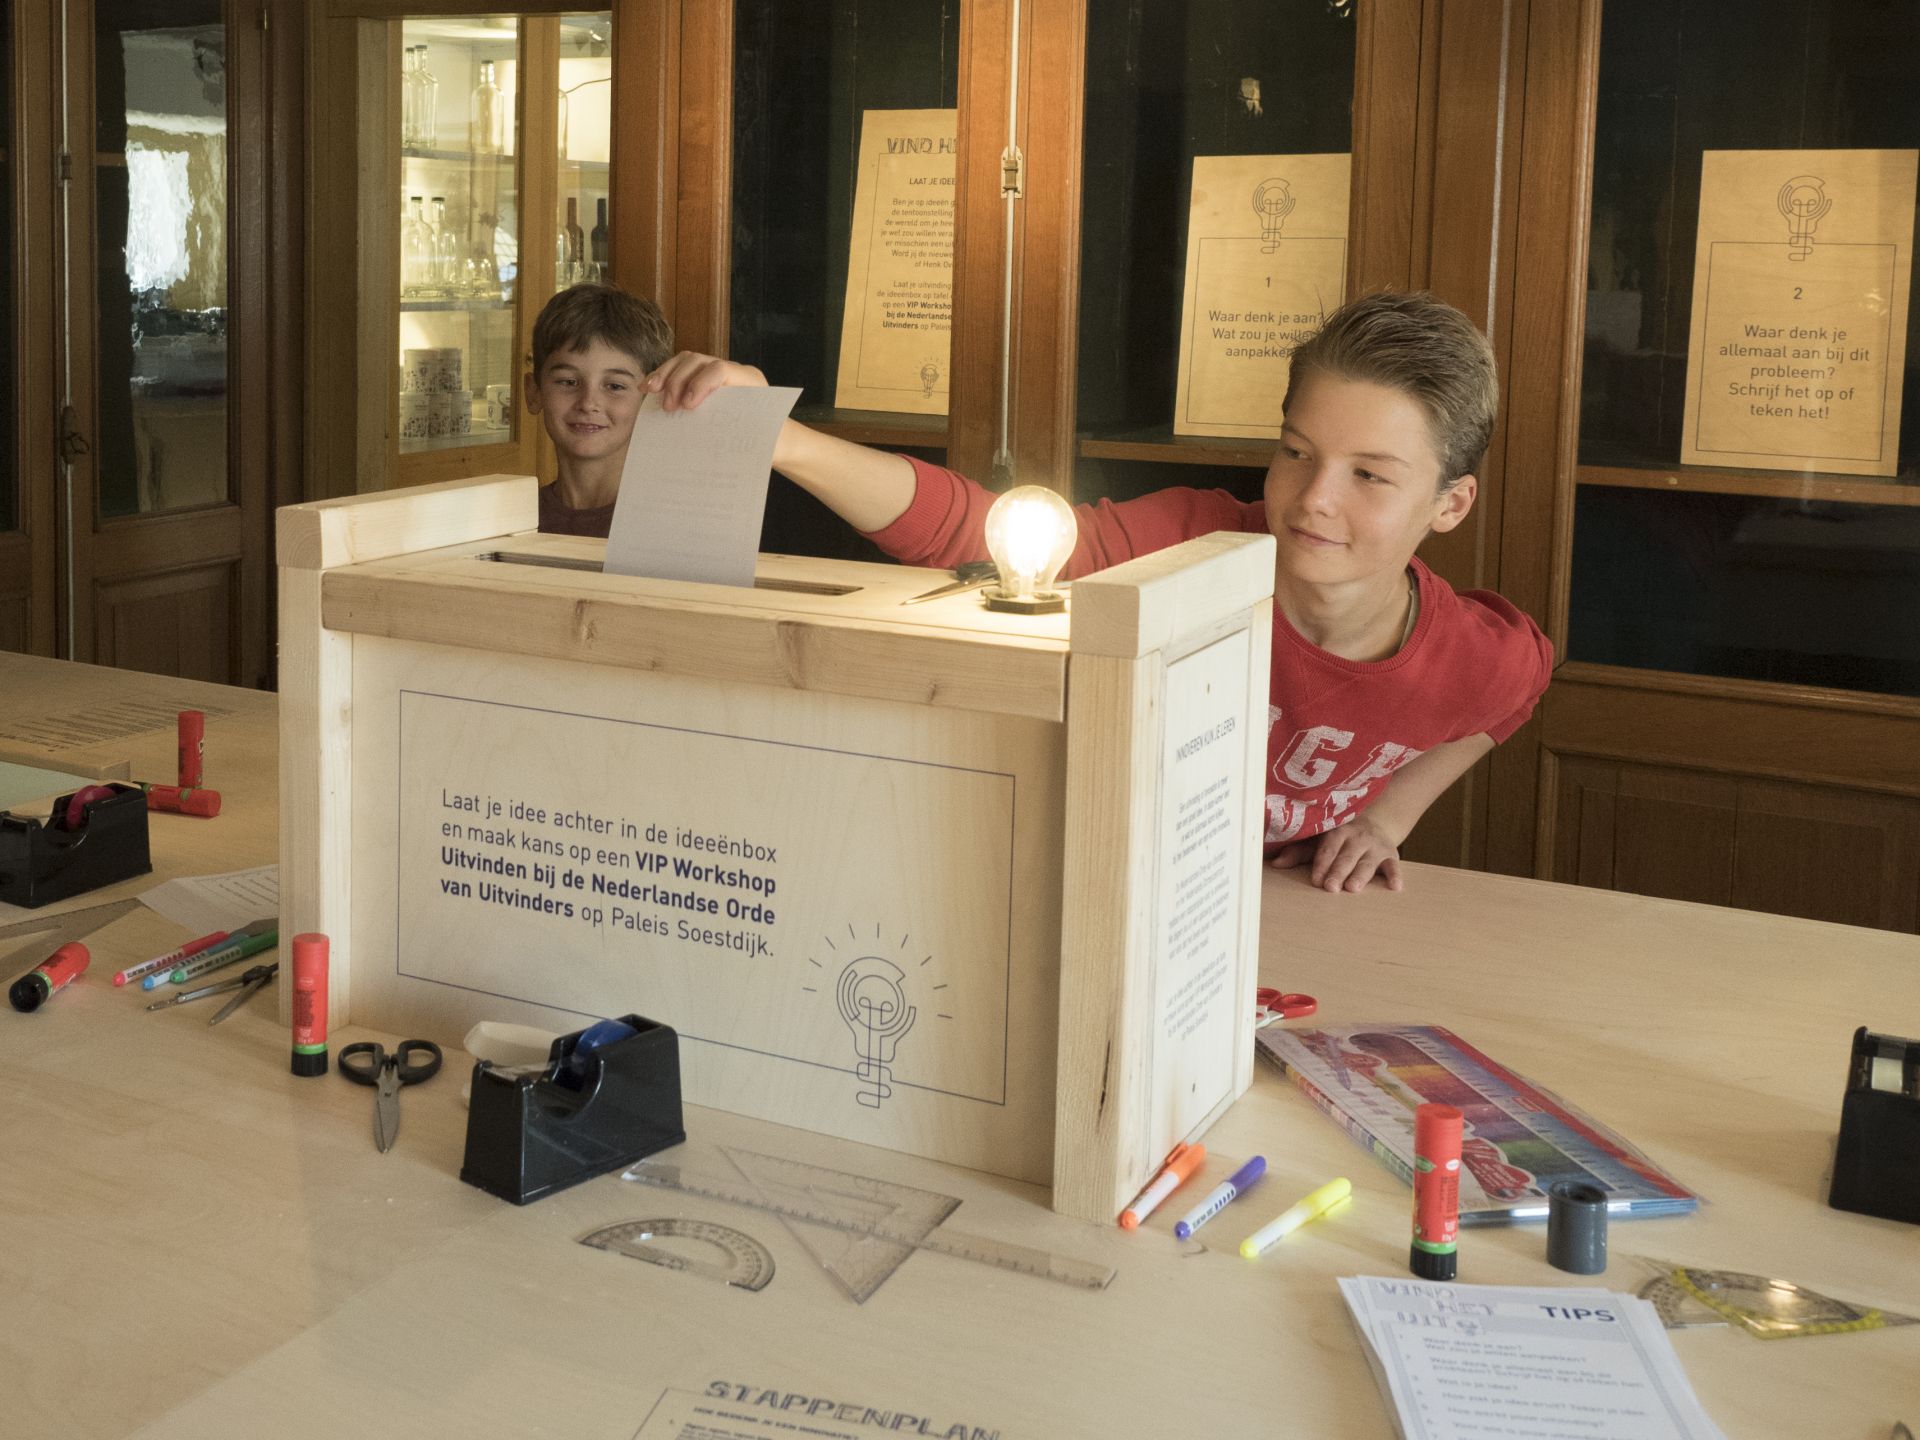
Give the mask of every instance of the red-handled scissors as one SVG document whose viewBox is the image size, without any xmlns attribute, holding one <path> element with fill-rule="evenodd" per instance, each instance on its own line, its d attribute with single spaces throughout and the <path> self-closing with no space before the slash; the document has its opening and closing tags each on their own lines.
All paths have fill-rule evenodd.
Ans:
<svg viewBox="0 0 1920 1440">
<path fill-rule="evenodd" d="M 1276 1021 L 1305 1017 L 1317 1012 L 1317 1001 L 1313 996 L 1302 993 L 1286 992 L 1273 988 L 1261 987 L 1256 990 L 1255 1026 L 1260 1028 Z"/>
</svg>

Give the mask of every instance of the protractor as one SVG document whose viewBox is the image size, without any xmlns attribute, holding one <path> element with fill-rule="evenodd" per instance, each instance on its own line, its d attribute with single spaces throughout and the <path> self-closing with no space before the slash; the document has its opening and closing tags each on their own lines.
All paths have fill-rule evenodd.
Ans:
<svg viewBox="0 0 1920 1440">
<path fill-rule="evenodd" d="M 699 1275 L 754 1292 L 763 1289 L 774 1276 L 775 1262 L 767 1248 L 755 1238 L 735 1228 L 706 1221 L 670 1217 L 629 1221 L 599 1229 L 580 1239 L 579 1243 L 667 1268 Z"/>
</svg>

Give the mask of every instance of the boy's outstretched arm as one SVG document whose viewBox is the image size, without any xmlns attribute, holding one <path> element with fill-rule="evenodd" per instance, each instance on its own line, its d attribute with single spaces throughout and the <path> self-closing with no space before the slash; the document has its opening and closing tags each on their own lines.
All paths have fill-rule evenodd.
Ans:
<svg viewBox="0 0 1920 1440">
<path fill-rule="evenodd" d="M 1377 874 L 1390 891 L 1402 889 L 1398 848 L 1431 803 L 1495 745 L 1491 737 L 1483 733 L 1437 746 L 1423 753 L 1394 773 L 1379 799 L 1353 819 L 1316 836 L 1284 847 L 1271 863 L 1277 868 L 1295 868 L 1312 856 L 1311 883 L 1330 891 L 1360 892 Z"/>
<path fill-rule="evenodd" d="M 887 528 L 907 510 L 915 497 L 916 483 L 913 467 L 904 457 L 820 433 L 790 419 L 784 425 L 774 451 L 773 467 L 815 496 L 856 529 L 870 533 Z M 728 386 L 766 386 L 765 375 L 753 367 L 693 352 L 680 352 L 649 374 L 645 386 L 660 395 L 664 410 L 696 409 L 711 393 Z"/>
</svg>

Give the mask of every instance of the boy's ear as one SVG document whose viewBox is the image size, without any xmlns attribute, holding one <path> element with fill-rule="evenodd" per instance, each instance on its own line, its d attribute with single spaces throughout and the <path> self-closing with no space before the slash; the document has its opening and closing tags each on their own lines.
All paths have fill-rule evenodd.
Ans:
<svg viewBox="0 0 1920 1440">
<path fill-rule="evenodd" d="M 537 415 L 541 413 L 540 392 L 536 376 L 530 371 L 523 375 L 523 396 L 528 413 Z"/>
<path fill-rule="evenodd" d="M 1470 473 L 1460 477 L 1437 501 L 1437 510 L 1430 527 L 1433 532 L 1445 533 L 1458 526 L 1467 516 L 1477 495 L 1477 478 Z"/>
</svg>

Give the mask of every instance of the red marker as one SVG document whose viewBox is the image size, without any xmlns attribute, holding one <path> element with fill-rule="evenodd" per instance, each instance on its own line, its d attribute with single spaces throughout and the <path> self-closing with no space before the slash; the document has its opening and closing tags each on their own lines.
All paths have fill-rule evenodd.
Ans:
<svg viewBox="0 0 1920 1440">
<path fill-rule="evenodd" d="M 1419 1105 L 1415 1112 L 1414 1206 L 1410 1266 L 1415 1277 L 1435 1281 L 1453 1281 L 1457 1272 L 1458 1197 L 1463 1131 L 1463 1112 L 1452 1106 L 1431 1103 Z"/>
<path fill-rule="evenodd" d="M 204 713 L 197 710 L 184 710 L 178 713 L 177 725 L 178 737 L 178 786 L 185 789 L 193 789 L 201 786 L 203 778 L 204 742 Z"/>
<path fill-rule="evenodd" d="M 218 791 L 202 788 L 197 789 L 158 784 L 146 785 L 146 802 L 148 810 L 211 818 L 220 814 L 221 796 Z"/>
<path fill-rule="evenodd" d="M 295 936 L 291 943 L 293 969 L 291 1070 L 294 1075 L 305 1077 L 324 1075 L 328 1069 L 327 1041 L 329 942 L 326 934 L 304 933 Z"/>
<path fill-rule="evenodd" d="M 61 945 L 46 960 L 12 984 L 9 991 L 9 1001 L 16 1010 L 25 1013 L 35 1010 L 54 994 L 74 981 L 90 965 L 90 953 L 84 945 L 75 942 Z"/>
<path fill-rule="evenodd" d="M 229 937 L 229 932 L 219 931 L 192 941 L 162 955 L 127 968 L 112 977 L 112 983 L 117 987 L 142 978 L 156 971 L 164 970 L 170 973 L 182 960 L 192 957 L 221 943 Z"/>
</svg>

